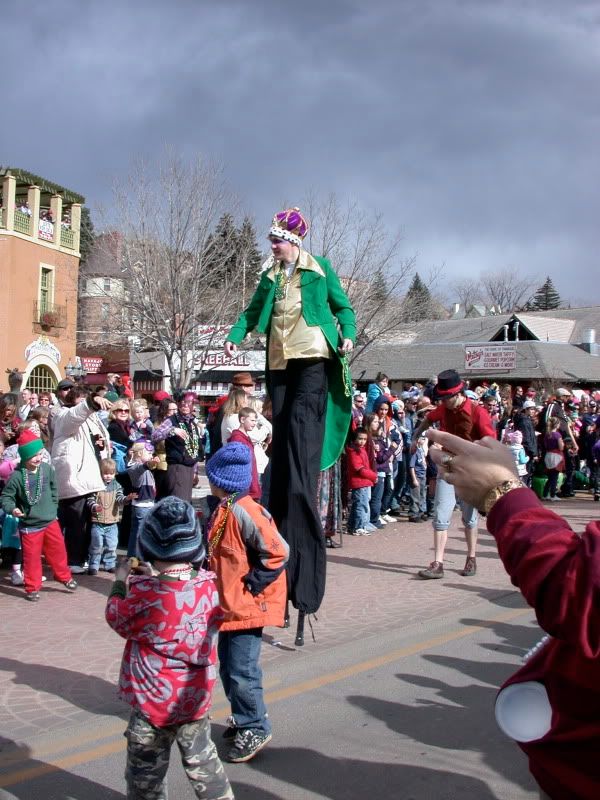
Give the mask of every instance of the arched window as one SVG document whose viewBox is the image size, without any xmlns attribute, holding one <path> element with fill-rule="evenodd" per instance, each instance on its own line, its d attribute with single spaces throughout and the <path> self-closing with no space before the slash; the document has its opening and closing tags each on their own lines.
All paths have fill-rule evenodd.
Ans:
<svg viewBox="0 0 600 800">
<path fill-rule="evenodd" d="M 55 390 L 57 383 L 55 376 L 45 365 L 38 365 L 32 369 L 27 382 L 26 387 L 32 391 L 38 393 L 43 391 L 52 392 Z"/>
</svg>

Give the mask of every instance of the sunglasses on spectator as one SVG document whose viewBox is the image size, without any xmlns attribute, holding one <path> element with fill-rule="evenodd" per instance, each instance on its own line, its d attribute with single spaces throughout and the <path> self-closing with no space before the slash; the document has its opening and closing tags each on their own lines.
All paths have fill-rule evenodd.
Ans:
<svg viewBox="0 0 600 800">
<path fill-rule="evenodd" d="M 129 409 L 124 407 L 117 407 L 115 410 L 115 411 L 120 412 L 129 412 Z"/>
</svg>

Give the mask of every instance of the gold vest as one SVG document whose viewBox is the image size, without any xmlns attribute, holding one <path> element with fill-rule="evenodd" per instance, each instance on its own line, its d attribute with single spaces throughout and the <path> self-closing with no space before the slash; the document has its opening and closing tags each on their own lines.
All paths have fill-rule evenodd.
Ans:
<svg viewBox="0 0 600 800">
<path fill-rule="evenodd" d="M 319 264 L 304 250 L 300 250 L 300 255 L 290 278 L 286 277 L 283 287 L 283 297 L 274 301 L 269 338 L 268 366 L 270 370 L 286 369 L 288 359 L 309 358 L 330 358 L 331 354 L 329 346 L 323 333 L 318 326 L 308 326 L 302 315 L 301 286 L 301 270 L 311 270 L 325 276 Z M 283 263 L 278 262 L 268 271 L 268 277 L 275 282 L 280 270 L 285 270 Z"/>
</svg>

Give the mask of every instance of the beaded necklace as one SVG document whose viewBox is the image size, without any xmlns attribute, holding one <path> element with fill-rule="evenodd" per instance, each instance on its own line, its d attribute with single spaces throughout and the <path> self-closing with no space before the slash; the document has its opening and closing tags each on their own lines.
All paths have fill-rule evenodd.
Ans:
<svg viewBox="0 0 600 800">
<path fill-rule="evenodd" d="M 29 472 L 23 467 L 21 470 L 23 481 L 25 494 L 27 501 L 31 507 L 38 503 L 40 499 L 43 487 L 43 477 L 41 468 L 41 464 L 33 475 L 35 478 L 35 487 L 32 495 L 29 480 Z"/>
<path fill-rule="evenodd" d="M 285 298 L 287 288 L 289 285 L 295 270 L 295 266 L 289 273 L 289 275 L 282 262 L 277 272 L 275 280 L 275 299 L 279 301 Z"/>
<path fill-rule="evenodd" d="M 207 553 L 207 563 L 211 561 L 213 554 L 221 539 L 224 533 L 228 517 L 236 497 L 239 493 L 235 492 L 227 498 L 225 506 L 225 512 L 222 520 L 218 528 L 215 533 L 211 538 L 208 544 Z M 209 529 L 212 521 L 218 512 L 218 507 L 214 513 L 210 523 L 209 524 Z"/>
<path fill-rule="evenodd" d="M 182 427 L 188 433 L 188 437 L 185 441 L 185 451 L 191 459 L 197 459 L 199 452 L 200 439 L 197 426 L 191 417 L 189 422 L 181 417 L 179 417 Z"/>
<path fill-rule="evenodd" d="M 163 570 L 160 572 L 158 577 L 162 576 L 175 578 L 179 580 L 190 580 L 193 568 L 192 564 L 186 563 L 178 566 Z"/>
</svg>

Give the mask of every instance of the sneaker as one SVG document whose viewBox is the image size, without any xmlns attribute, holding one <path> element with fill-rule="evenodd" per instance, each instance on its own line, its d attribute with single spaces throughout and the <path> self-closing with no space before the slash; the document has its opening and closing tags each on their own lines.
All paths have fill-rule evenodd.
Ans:
<svg viewBox="0 0 600 800">
<path fill-rule="evenodd" d="M 381 519 L 387 523 L 396 523 L 397 519 L 396 518 L 391 516 L 387 513 L 383 515 L 382 515 Z"/>
<path fill-rule="evenodd" d="M 86 563 L 82 565 L 70 565 L 68 567 L 72 574 L 84 574 L 88 571 L 89 565 L 86 561 Z"/>
<path fill-rule="evenodd" d="M 464 569 L 459 573 L 463 576 L 467 577 L 472 576 L 476 574 L 476 557 L 467 557 Z"/>
<path fill-rule="evenodd" d="M 98 569 L 92 568 L 88 568 L 87 573 L 90 576 L 94 576 L 98 575 Z"/>
<path fill-rule="evenodd" d="M 560 502 L 561 500 L 561 498 L 557 495 L 550 497 L 550 502 Z"/>
<path fill-rule="evenodd" d="M 10 581 L 13 586 L 20 586 L 24 584 L 24 579 L 22 571 L 20 570 L 12 570 L 10 576 Z"/>
<path fill-rule="evenodd" d="M 368 533 L 373 533 L 376 529 L 375 525 L 371 522 L 367 522 L 365 525 L 364 530 Z"/>
<path fill-rule="evenodd" d="M 427 512 L 423 512 L 421 515 L 421 520 L 423 521 L 427 521 L 430 517 L 430 516 Z"/>
<path fill-rule="evenodd" d="M 235 721 L 233 716 L 229 716 L 226 721 L 228 727 L 225 730 L 222 735 L 222 738 L 227 741 L 231 741 L 235 739 L 237 734 L 240 729 L 235 725 Z"/>
<path fill-rule="evenodd" d="M 385 517 L 380 516 L 378 519 L 378 523 L 382 526 L 383 526 L 387 525 L 387 521 L 383 518 Z M 377 527 L 377 523 L 374 523 L 376 527 Z"/>
<path fill-rule="evenodd" d="M 409 516 L 408 521 L 414 523 L 421 523 L 423 520 L 421 516 Z"/>
<path fill-rule="evenodd" d="M 443 563 L 438 561 L 433 561 L 427 569 L 424 569 L 418 572 L 418 574 L 421 578 L 428 579 L 440 579 L 444 577 L 444 572 Z"/>
<path fill-rule="evenodd" d="M 74 592 L 77 588 L 78 587 L 78 583 L 73 579 L 70 580 L 66 582 L 62 583 L 69 592 Z"/>
<path fill-rule="evenodd" d="M 225 760 L 232 763 L 240 763 L 249 761 L 271 740 L 272 734 L 259 730 L 246 728 L 238 730 L 234 740 L 234 745 L 225 756 Z"/>
<path fill-rule="evenodd" d="M 25 596 L 27 600 L 32 602 L 36 602 L 40 600 L 40 593 L 38 592 L 29 592 L 31 593 L 26 593 L 26 595 Z"/>
<path fill-rule="evenodd" d="M 353 530 L 349 530 L 347 531 L 348 535 L 355 536 L 359 536 L 363 535 L 363 529 L 357 529 Z"/>
<path fill-rule="evenodd" d="M 378 522 L 374 524 L 374 529 L 379 530 L 383 529 L 386 525 L 386 523 L 379 521 Z M 373 533 L 373 531 L 370 532 Z"/>
<path fill-rule="evenodd" d="M 373 529 L 364 529 L 362 535 L 367 537 L 373 535 L 373 534 L 376 529 L 374 526 Z"/>
</svg>

